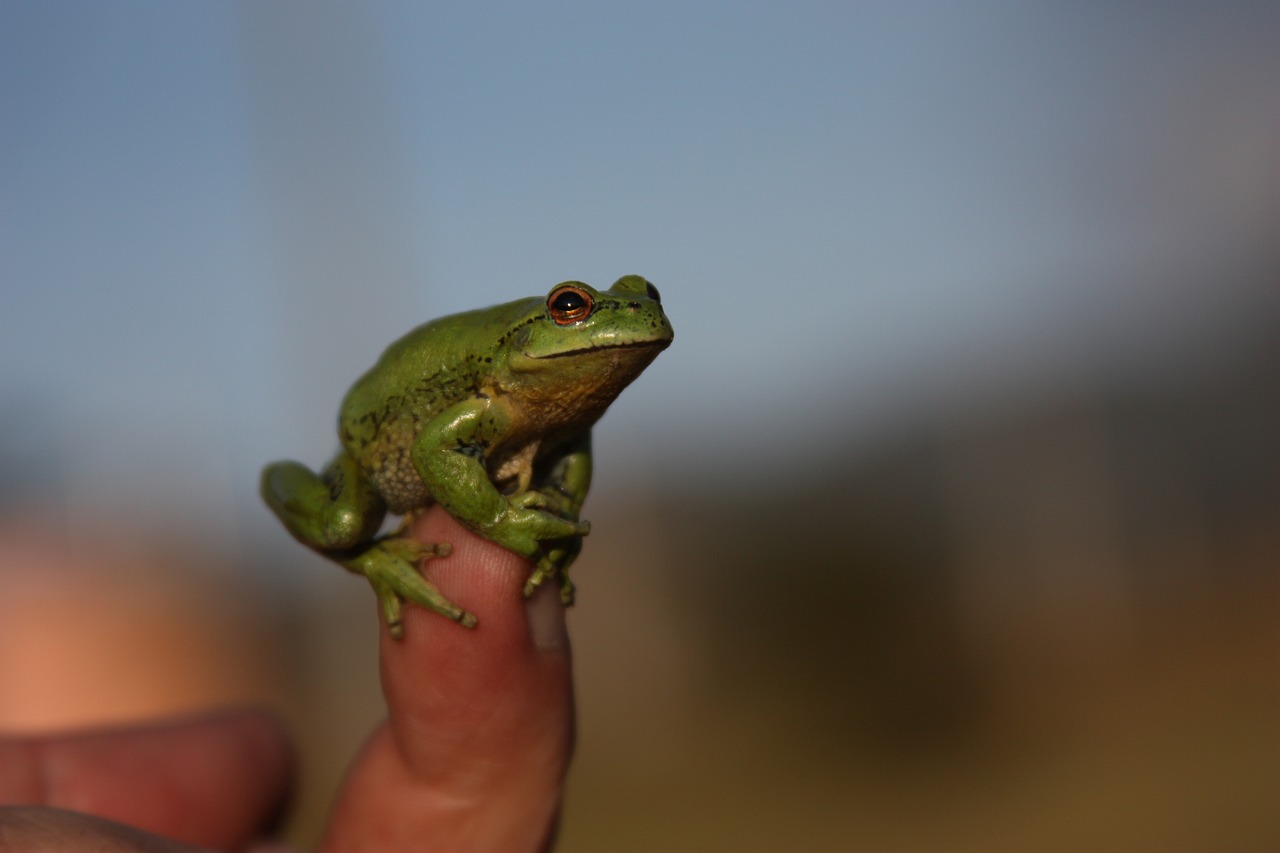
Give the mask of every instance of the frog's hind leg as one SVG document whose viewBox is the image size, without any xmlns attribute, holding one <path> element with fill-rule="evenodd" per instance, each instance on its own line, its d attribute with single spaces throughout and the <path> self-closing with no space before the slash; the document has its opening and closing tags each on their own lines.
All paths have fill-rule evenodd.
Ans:
<svg viewBox="0 0 1280 853">
<path fill-rule="evenodd" d="M 421 605 L 469 628 L 476 624 L 475 616 L 448 601 L 416 568 L 423 559 L 449 554 L 448 544 L 425 545 L 399 536 L 408 526 L 403 523 L 393 535 L 375 538 L 388 508 L 353 458 L 342 452 L 318 475 L 297 462 L 280 462 L 264 469 L 261 495 L 295 538 L 355 573 L 365 576 L 374 588 L 391 635 L 398 639 L 403 635 L 401 611 L 404 600 Z"/>
<path fill-rule="evenodd" d="M 344 551 L 373 540 L 386 514 L 385 503 L 352 457 L 346 453 L 341 453 L 318 475 L 296 461 L 273 463 L 264 469 L 261 484 L 262 497 L 292 535 L 302 543 L 322 552 Z"/>
</svg>

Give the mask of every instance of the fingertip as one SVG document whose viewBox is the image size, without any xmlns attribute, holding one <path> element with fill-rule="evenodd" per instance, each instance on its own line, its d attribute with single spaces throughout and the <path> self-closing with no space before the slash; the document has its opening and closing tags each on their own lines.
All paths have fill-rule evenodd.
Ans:
<svg viewBox="0 0 1280 853">
<path fill-rule="evenodd" d="M 406 606 L 406 613 L 418 611 L 406 619 L 406 635 L 411 628 L 419 633 L 430 635 L 433 642 L 476 644 L 476 635 L 482 636 L 481 644 L 487 646 L 499 640 L 522 639 L 519 632 L 526 632 L 526 617 L 521 589 L 533 566 L 528 561 L 467 529 L 440 507 L 436 506 L 414 522 L 409 536 L 421 542 L 446 546 L 442 556 L 427 560 L 422 566 L 423 574 L 451 602 L 462 608 L 471 617 L 455 623 L 416 607 Z"/>
<path fill-rule="evenodd" d="M 551 584 L 528 600 L 522 592 L 533 566 L 530 562 L 468 530 L 437 505 L 414 522 L 408 534 L 419 542 L 450 545 L 449 556 L 426 560 L 421 570 L 446 599 L 476 616 L 471 628 L 415 605 L 406 605 L 403 611 L 403 638 L 394 641 L 384 630 L 381 642 L 380 669 L 393 737 L 412 767 L 422 768 L 443 760 L 437 747 L 455 737 L 485 737 L 496 732 L 476 730 L 476 711 L 500 709 L 513 720 L 543 705 L 552 715 L 563 712 L 561 699 L 568 693 L 569 659 L 564 613 Z"/>
</svg>

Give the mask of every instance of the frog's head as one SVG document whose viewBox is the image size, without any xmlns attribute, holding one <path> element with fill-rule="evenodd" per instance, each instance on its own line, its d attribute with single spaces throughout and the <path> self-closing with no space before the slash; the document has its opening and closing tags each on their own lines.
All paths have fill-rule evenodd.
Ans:
<svg viewBox="0 0 1280 853">
<path fill-rule="evenodd" d="M 565 391 L 611 400 L 673 341 L 673 331 L 661 305 L 658 290 L 643 277 L 632 275 L 623 277 L 603 292 L 578 281 L 563 282 L 552 288 L 543 304 L 519 326 L 509 362 L 512 373 L 523 375 L 525 382 L 541 385 L 555 384 Z"/>
<path fill-rule="evenodd" d="M 672 328 L 663 311 L 657 289 L 641 276 L 622 277 L 608 290 L 600 291 L 582 282 L 570 281 L 556 285 L 549 293 L 537 320 L 529 325 L 519 350 L 526 358 L 534 360 L 563 358 L 620 348 L 636 348 L 650 350 L 654 355 L 670 344 L 673 337 Z"/>
</svg>

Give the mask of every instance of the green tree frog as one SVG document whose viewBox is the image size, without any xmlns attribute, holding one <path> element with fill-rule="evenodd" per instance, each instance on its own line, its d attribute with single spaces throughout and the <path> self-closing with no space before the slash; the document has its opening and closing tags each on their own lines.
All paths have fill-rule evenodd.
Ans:
<svg viewBox="0 0 1280 853">
<path fill-rule="evenodd" d="M 631 274 L 602 291 L 573 280 L 556 285 L 545 298 L 533 297 L 438 319 L 418 327 L 393 344 L 345 396 L 339 415 L 340 452 L 318 475 L 296 461 L 276 462 L 263 469 L 261 496 L 297 540 L 370 581 L 391 635 L 401 638 L 403 602 L 418 604 L 470 628 L 477 617 L 445 599 L 418 571 L 419 561 L 448 554 L 448 543 L 420 544 L 402 535 L 414 518 L 436 502 L 469 529 L 534 562 L 523 591 L 527 597 L 544 581 L 557 579 L 563 603 L 572 604 L 574 588 L 567 575 L 590 525 L 578 517 L 591 480 L 590 430 L 611 403 L 674 338 L 655 286 Z M 405 517 L 394 533 L 378 536 L 387 513 Z"/>
</svg>

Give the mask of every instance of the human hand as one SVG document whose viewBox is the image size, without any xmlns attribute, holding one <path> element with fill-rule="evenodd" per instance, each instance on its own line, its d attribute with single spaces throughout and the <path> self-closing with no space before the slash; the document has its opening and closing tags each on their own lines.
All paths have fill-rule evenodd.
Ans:
<svg viewBox="0 0 1280 853">
<path fill-rule="evenodd" d="M 479 616 L 479 626 L 469 631 L 416 607 L 405 608 L 405 639 L 396 641 L 380 630 L 382 683 L 389 711 L 351 767 L 337 799 L 320 849 L 337 851 L 384 850 L 546 851 L 552 842 L 573 739 L 573 708 L 569 650 L 562 608 L 553 589 L 543 589 L 527 602 L 517 593 L 530 569 L 526 561 L 466 531 L 437 507 L 414 525 L 413 536 L 452 544 L 450 557 L 427 562 L 429 576 L 445 595 Z M 152 727 L 60 737 L 0 739 L 0 802 L 19 806 L 0 810 L 0 853 L 43 850 L 180 851 L 190 844 L 237 850 L 260 838 L 280 809 L 288 789 L 291 763 L 284 733 L 269 717 L 251 712 L 226 712 Z"/>
</svg>

